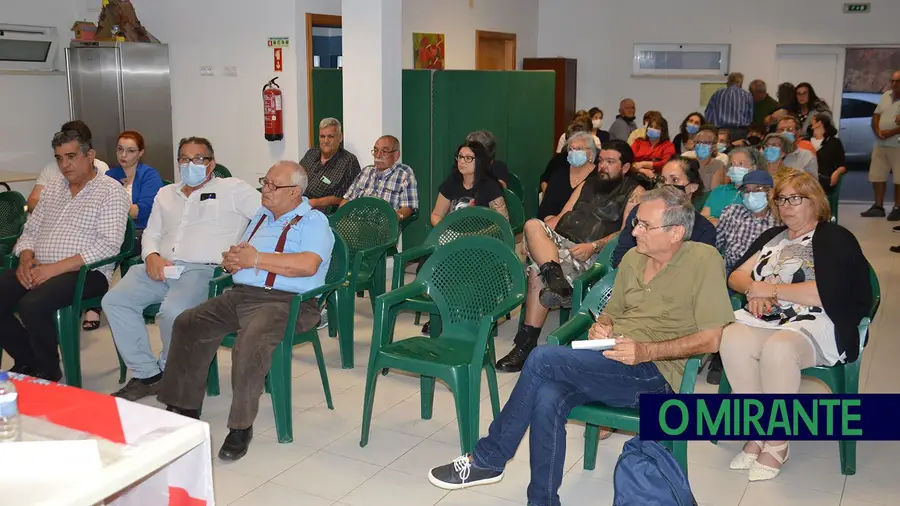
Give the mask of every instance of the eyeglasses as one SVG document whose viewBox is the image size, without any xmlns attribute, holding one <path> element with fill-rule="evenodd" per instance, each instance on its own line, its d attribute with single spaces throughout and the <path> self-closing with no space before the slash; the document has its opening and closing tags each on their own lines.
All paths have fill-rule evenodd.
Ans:
<svg viewBox="0 0 900 506">
<path fill-rule="evenodd" d="M 456 158 L 459 161 L 463 161 L 467 163 L 471 163 L 475 160 L 475 156 L 461 155 L 457 155 Z"/>
<path fill-rule="evenodd" d="M 382 149 L 375 148 L 371 150 L 371 154 L 374 156 L 383 155 L 388 155 L 397 151 L 396 149 L 386 149 L 388 148 Z"/>
<path fill-rule="evenodd" d="M 664 228 L 672 226 L 672 225 L 651 226 L 644 221 L 640 220 L 635 216 L 631 221 L 632 228 L 635 229 L 641 228 L 646 231 L 651 231 L 657 229 Z"/>
<path fill-rule="evenodd" d="M 191 158 L 184 156 L 179 156 L 177 159 L 179 165 L 183 165 L 189 163 L 187 162 L 192 162 L 198 165 L 206 165 L 209 161 L 213 160 L 213 157 L 198 156 Z"/>
<path fill-rule="evenodd" d="M 777 206 L 782 207 L 789 203 L 793 207 L 799 206 L 803 200 L 809 198 L 801 195 L 792 195 L 785 197 L 777 197 L 773 200 Z"/>
<path fill-rule="evenodd" d="M 117 146 L 116 151 L 119 155 L 123 153 L 129 155 L 133 155 L 138 154 L 139 150 L 135 148 L 126 148 L 119 146 Z"/>
<path fill-rule="evenodd" d="M 285 188 L 296 187 L 300 185 L 284 185 L 280 186 L 275 184 L 274 182 L 270 181 L 264 177 L 260 177 L 258 181 L 260 186 L 271 191 L 279 190 L 280 189 Z"/>
</svg>

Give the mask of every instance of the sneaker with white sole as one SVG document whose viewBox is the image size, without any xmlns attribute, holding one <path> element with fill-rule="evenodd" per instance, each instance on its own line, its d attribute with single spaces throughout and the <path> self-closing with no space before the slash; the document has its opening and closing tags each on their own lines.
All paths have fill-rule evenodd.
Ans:
<svg viewBox="0 0 900 506">
<path fill-rule="evenodd" d="M 322 307 L 320 314 L 320 321 L 317 327 L 318 331 L 329 326 L 328 325 L 327 307 Z"/>
<path fill-rule="evenodd" d="M 479 467 L 474 464 L 471 454 L 466 454 L 455 459 L 451 463 L 432 468 L 429 472 L 428 478 L 433 485 L 446 490 L 454 490 L 466 488 L 473 486 L 490 484 L 499 482 L 503 478 L 504 472 Z"/>
</svg>

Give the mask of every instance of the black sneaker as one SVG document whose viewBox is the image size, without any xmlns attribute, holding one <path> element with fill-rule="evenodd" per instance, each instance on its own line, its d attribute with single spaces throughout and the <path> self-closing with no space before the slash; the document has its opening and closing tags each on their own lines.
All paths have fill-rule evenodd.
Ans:
<svg viewBox="0 0 900 506">
<path fill-rule="evenodd" d="M 160 377 L 156 381 L 149 383 L 144 382 L 137 378 L 133 378 L 122 388 L 111 395 L 134 402 L 149 396 L 154 396 L 158 394 L 161 386 L 161 375 L 157 375 Z"/>
<path fill-rule="evenodd" d="M 886 215 L 884 208 L 880 206 L 874 205 L 867 210 L 861 213 L 860 216 L 863 217 L 885 217 Z"/>
<path fill-rule="evenodd" d="M 723 366 L 720 355 L 717 353 L 715 353 L 710 361 L 706 379 L 707 383 L 714 385 L 719 385 L 721 381 Z"/>
<path fill-rule="evenodd" d="M 477 467 L 472 460 L 471 454 L 466 454 L 455 459 L 451 463 L 433 468 L 429 471 L 428 478 L 433 485 L 446 490 L 454 490 L 466 488 L 473 486 L 490 484 L 498 482 L 503 478 L 504 472 Z"/>
<path fill-rule="evenodd" d="M 890 251 L 896 253 L 900 253 L 900 246 L 892 246 L 891 248 L 890 246 Z"/>
<path fill-rule="evenodd" d="M 891 221 L 892 222 L 896 221 L 900 221 L 900 208 L 896 207 L 893 207 L 893 208 L 887 217 L 887 221 Z"/>
</svg>

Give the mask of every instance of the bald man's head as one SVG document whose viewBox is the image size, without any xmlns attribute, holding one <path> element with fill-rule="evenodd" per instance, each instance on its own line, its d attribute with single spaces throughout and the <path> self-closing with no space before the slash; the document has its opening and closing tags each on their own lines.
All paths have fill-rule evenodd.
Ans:
<svg viewBox="0 0 900 506">
<path fill-rule="evenodd" d="M 636 105 L 634 100 L 630 98 L 624 98 L 620 103 L 619 110 L 619 114 L 625 118 L 633 120 L 636 115 Z"/>
<path fill-rule="evenodd" d="M 283 160 L 278 162 L 271 167 L 262 181 L 262 204 L 277 217 L 296 208 L 300 204 L 307 185 L 307 173 L 299 163 L 289 160 Z"/>
</svg>

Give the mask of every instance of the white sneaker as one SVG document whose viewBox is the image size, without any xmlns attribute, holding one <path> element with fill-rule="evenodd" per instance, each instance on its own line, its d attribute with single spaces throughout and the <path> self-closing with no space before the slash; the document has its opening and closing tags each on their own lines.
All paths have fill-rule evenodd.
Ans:
<svg viewBox="0 0 900 506">
<path fill-rule="evenodd" d="M 328 326 L 327 307 L 322 307 L 320 314 L 320 321 L 317 327 L 318 331 L 319 330 L 329 327 Z"/>
</svg>

